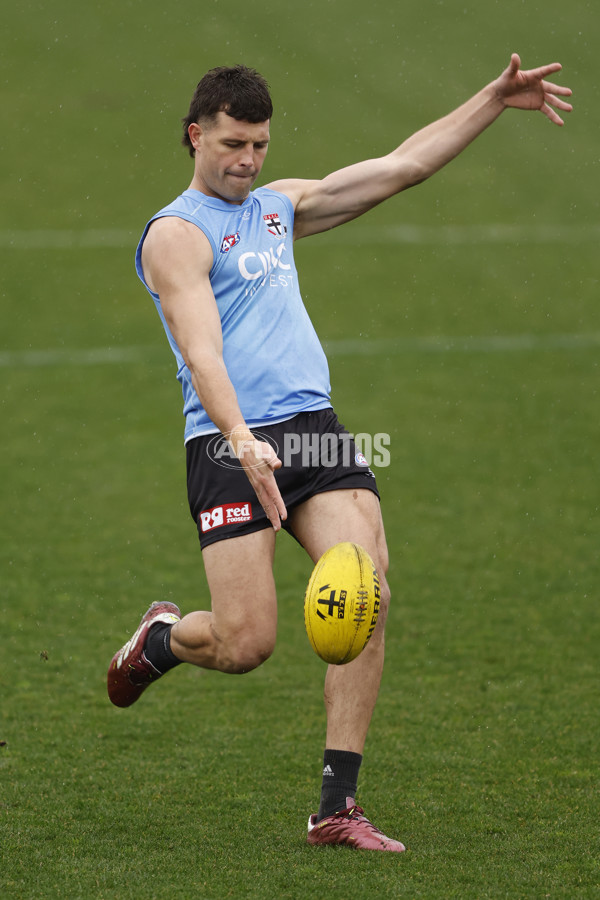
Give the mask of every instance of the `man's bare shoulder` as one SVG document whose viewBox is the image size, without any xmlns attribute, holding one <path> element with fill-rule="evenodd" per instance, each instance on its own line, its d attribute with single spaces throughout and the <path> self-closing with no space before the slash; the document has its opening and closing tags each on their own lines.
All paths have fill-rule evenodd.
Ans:
<svg viewBox="0 0 600 900">
<path fill-rule="evenodd" d="M 162 216 L 151 223 L 142 247 L 142 266 L 146 280 L 152 289 L 167 276 L 172 279 L 176 273 L 184 274 L 188 271 L 197 275 L 203 274 L 209 271 L 213 262 L 213 252 L 209 240 L 202 230 L 192 223 L 177 216 Z"/>
<path fill-rule="evenodd" d="M 266 188 L 285 194 L 291 201 L 295 209 L 301 200 L 309 190 L 319 183 L 317 180 L 294 178 L 296 179 L 282 179 L 265 185 Z"/>
<path fill-rule="evenodd" d="M 163 216 L 151 223 L 142 248 L 143 259 L 148 259 L 158 254 L 162 258 L 171 256 L 178 257 L 186 256 L 190 253 L 212 260 L 212 249 L 208 238 L 200 228 L 188 221 L 176 216 Z"/>
<path fill-rule="evenodd" d="M 171 243 L 177 245 L 180 241 L 210 245 L 208 239 L 202 230 L 191 222 L 175 215 L 157 217 L 150 225 L 144 243 L 144 247 L 160 246 L 162 250 Z"/>
</svg>

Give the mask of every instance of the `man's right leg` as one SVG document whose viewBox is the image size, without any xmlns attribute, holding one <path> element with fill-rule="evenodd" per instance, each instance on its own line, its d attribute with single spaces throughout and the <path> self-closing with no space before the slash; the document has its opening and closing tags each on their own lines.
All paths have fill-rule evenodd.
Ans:
<svg viewBox="0 0 600 900">
<path fill-rule="evenodd" d="M 203 554 L 211 600 L 211 610 L 193 612 L 181 618 L 180 610 L 170 602 L 154 603 L 146 613 L 133 637 L 115 654 L 108 670 L 107 685 L 110 699 L 117 706 L 126 707 L 135 703 L 143 691 L 165 671 L 152 655 L 148 637 L 160 625 L 166 636 L 173 666 L 175 660 L 230 673 L 243 673 L 257 667 L 269 657 L 275 645 L 277 622 L 276 594 L 272 568 L 276 535 L 270 527 L 250 534 L 217 542 L 205 548 Z"/>
<path fill-rule="evenodd" d="M 271 527 L 250 534 L 213 543 L 203 549 L 203 558 L 211 599 L 211 610 L 191 612 L 173 626 L 171 633 L 171 650 L 178 659 L 202 667 L 230 673 L 243 673 L 257 667 L 271 655 L 275 644 L 277 625 L 277 607 L 273 568 L 275 534 Z"/>
</svg>

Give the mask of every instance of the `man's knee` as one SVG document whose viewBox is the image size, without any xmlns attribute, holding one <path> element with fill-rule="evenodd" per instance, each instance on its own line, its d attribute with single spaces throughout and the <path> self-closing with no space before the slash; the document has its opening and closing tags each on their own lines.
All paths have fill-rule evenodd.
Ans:
<svg viewBox="0 0 600 900">
<path fill-rule="evenodd" d="M 234 674 L 244 674 L 258 667 L 270 657 L 273 651 L 275 643 L 274 638 L 258 637 L 250 639 L 246 636 L 242 636 L 222 643 L 219 655 L 219 669 L 225 673 Z"/>
</svg>

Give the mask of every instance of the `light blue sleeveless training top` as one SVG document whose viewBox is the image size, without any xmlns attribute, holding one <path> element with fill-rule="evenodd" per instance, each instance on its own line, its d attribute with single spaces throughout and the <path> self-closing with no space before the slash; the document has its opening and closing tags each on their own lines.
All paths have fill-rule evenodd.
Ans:
<svg viewBox="0 0 600 900">
<path fill-rule="evenodd" d="M 183 390 L 186 442 L 199 435 L 219 431 L 206 413 L 192 385 L 190 372 L 164 318 L 159 297 L 145 283 L 141 263 L 141 249 L 150 224 L 159 217 L 176 216 L 193 223 L 203 231 L 212 246 L 214 261 L 209 276 L 220 314 L 223 335 L 224 361 L 244 418 L 251 428 L 287 420 L 300 412 L 318 410 L 331 406 L 328 364 L 320 343 L 301 298 L 293 255 L 293 205 L 283 193 L 259 187 L 240 206 L 188 189 L 172 203 L 157 213 L 146 226 L 136 252 L 136 270 L 155 302 L 178 366 L 177 376 Z"/>
</svg>

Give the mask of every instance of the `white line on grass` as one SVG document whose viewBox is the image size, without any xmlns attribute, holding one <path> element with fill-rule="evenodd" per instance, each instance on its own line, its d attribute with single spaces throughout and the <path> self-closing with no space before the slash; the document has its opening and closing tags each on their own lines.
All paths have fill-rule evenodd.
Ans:
<svg viewBox="0 0 600 900">
<path fill-rule="evenodd" d="M 111 249 L 134 248 L 138 239 L 138 235 L 124 229 L 45 229 L 41 230 L 0 230 L 0 249 L 30 250 L 95 249 L 107 248 Z"/>
<path fill-rule="evenodd" d="M 385 226 L 357 225 L 347 229 L 334 229 L 327 237 L 333 243 L 358 245 L 363 244 L 440 244 L 469 245 L 492 244 L 569 244 L 596 241 L 600 238 L 600 224 L 585 224 L 565 223 L 556 225 L 496 224 L 464 225 L 441 225 L 425 226 L 405 224 Z"/>
<path fill-rule="evenodd" d="M 565 223 L 561 224 L 493 224 L 475 225 L 417 225 L 405 224 L 384 226 L 364 224 L 335 229 L 325 235 L 326 240 L 331 243 L 355 245 L 360 244 L 453 244 L 468 245 L 506 243 L 542 244 L 563 243 L 567 244 L 596 241 L 600 238 L 600 224 Z M 139 235 L 135 232 L 124 229 L 62 229 L 16 230 L 0 230 L 0 249 L 31 250 L 94 249 L 118 249 L 135 248 Z"/>
<path fill-rule="evenodd" d="M 0 351 L 0 367 L 29 368 L 52 366 L 82 366 L 112 364 L 127 364 L 145 362 L 157 359 L 161 354 L 161 348 L 140 345 L 136 346 L 102 347 L 84 349 L 52 348 L 33 350 L 10 350 Z M 165 356 L 168 360 L 168 347 L 165 346 L 166 352 Z"/>
<path fill-rule="evenodd" d="M 540 335 L 526 334 L 452 337 L 448 336 L 422 336 L 391 338 L 370 338 L 362 337 L 324 341 L 324 347 L 328 356 L 390 356 L 408 353 L 501 353 L 561 350 L 576 350 L 600 348 L 600 331 L 586 334 L 558 334 Z M 134 346 L 102 347 L 85 349 L 51 348 L 34 350 L 10 350 L 0 351 L 0 368 L 32 368 L 50 366 L 83 366 L 145 363 L 170 360 L 167 346 L 138 345 Z"/>
<path fill-rule="evenodd" d="M 568 350 L 600 347 L 600 333 L 577 334 L 573 333 L 543 335 L 525 334 L 469 336 L 423 336 L 388 338 L 361 338 L 341 339 L 323 342 L 328 355 L 393 355 L 411 352 L 426 353 L 486 353 L 528 351 Z"/>
</svg>

